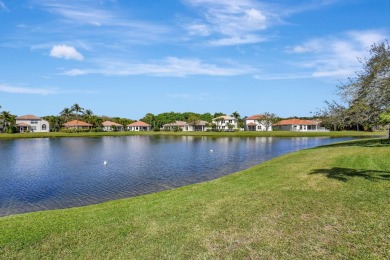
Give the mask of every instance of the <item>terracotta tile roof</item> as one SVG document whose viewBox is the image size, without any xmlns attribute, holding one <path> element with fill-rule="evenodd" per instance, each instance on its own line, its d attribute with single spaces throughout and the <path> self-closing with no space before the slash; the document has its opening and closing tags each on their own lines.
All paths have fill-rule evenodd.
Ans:
<svg viewBox="0 0 390 260">
<path fill-rule="evenodd" d="M 22 122 L 15 125 L 18 125 L 16 126 L 23 127 L 29 127 L 30 125 L 26 123 Z"/>
<path fill-rule="evenodd" d="M 204 126 L 209 123 L 209 122 L 201 120 L 195 125 L 200 126 Z"/>
<path fill-rule="evenodd" d="M 92 126 L 94 125 L 81 121 L 77 120 L 73 120 L 68 122 L 62 125 L 66 126 L 64 127 L 80 126 Z"/>
<path fill-rule="evenodd" d="M 188 126 L 190 125 L 186 122 L 182 121 L 177 121 L 163 125 L 164 126 Z"/>
<path fill-rule="evenodd" d="M 257 114 L 259 115 L 253 115 L 249 117 L 246 118 L 246 120 L 258 120 L 260 118 L 264 118 L 264 116 Z"/>
<path fill-rule="evenodd" d="M 224 115 L 226 116 L 221 116 L 213 119 L 211 120 L 216 121 L 216 119 L 221 118 L 223 118 L 225 120 L 236 120 L 236 118 L 233 118 L 235 117 Z"/>
<path fill-rule="evenodd" d="M 131 126 L 146 127 L 151 127 L 151 125 L 141 121 L 136 121 L 138 122 L 134 122 L 132 123 L 127 125 L 127 126 Z"/>
<path fill-rule="evenodd" d="M 274 124 L 275 125 L 318 125 L 319 123 L 320 122 L 311 120 L 293 119 L 285 119 L 287 120 L 282 120 Z"/>
<path fill-rule="evenodd" d="M 105 121 L 101 124 L 104 126 L 113 126 L 124 127 L 120 124 L 115 122 L 109 121 Z"/>
<path fill-rule="evenodd" d="M 34 115 L 30 114 L 26 115 L 25 115 L 18 117 L 16 117 L 16 120 L 40 120 L 42 119 Z"/>
</svg>

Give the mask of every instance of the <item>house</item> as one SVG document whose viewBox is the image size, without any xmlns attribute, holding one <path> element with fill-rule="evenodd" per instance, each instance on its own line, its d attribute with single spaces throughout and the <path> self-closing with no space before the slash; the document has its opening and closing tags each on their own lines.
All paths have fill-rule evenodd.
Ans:
<svg viewBox="0 0 390 260">
<path fill-rule="evenodd" d="M 311 120 L 291 119 L 285 119 L 287 120 L 282 120 L 274 124 L 273 125 L 274 129 L 276 130 L 289 131 L 307 131 L 305 132 L 312 131 L 318 131 L 323 132 L 330 131 L 321 126 L 320 128 L 320 123 L 319 121 Z"/>
<path fill-rule="evenodd" d="M 78 120 L 72 120 L 62 125 L 67 129 L 91 129 L 93 126 L 94 125 Z"/>
<path fill-rule="evenodd" d="M 16 127 L 19 132 L 24 132 L 28 131 L 33 132 L 49 132 L 50 130 L 49 122 L 38 117 L 34 115 L 28 114 L 29 115 L 19 116 L 21 117 L 16 117 Z"/>
<path fill-rule="evenodd" d="M 124 129 L 123 125 L 120 124 L 115 122 L 109 121 L 105 121 L 102 123 L 103 129 L 103 131 L 123 131 Z"/>
<path fill-rule="evenodd" d="M 245 122 L 245 126 L 247 131 L 272 131 L 272 124 L 270 123 L 268 124 L 268 128 L 264 117 L 261 115 L 253 115 L 251 116 L 246 118 Z"/>
<path fill-rule="evenodd" d="M 218 130 L 227 131 L 235 129 L 239 128 L 238 127 L 238 120 L 235 118 L 230 116 L 224 115 L 226 116 L 222 116 L 212 119 L 212 124 L 213 122 L 216 126 L 217 131 Z"/>
<path fill-rule="evenodd" d="M 141 121 L 138 121 L 127 125 L 127 129 L 130 131 L 151 131 L 151 125 Z"/>
<path fill-rule="evenodd" d="M 165 124 L 163 125 L 161 130 L 166 131 L 194 131 L 194 127 L 186 122 L 182 121 L 176 121 L 171 123 Z"/>
<path fill-rule="evenodd" d="M 194 125 L 193 126 L 194 131 L 205 131 L 211 128 L 209 127 L 211 126 L 208 126 L 210 123 L 206 121 L 200 120 Z"/>
</svg>

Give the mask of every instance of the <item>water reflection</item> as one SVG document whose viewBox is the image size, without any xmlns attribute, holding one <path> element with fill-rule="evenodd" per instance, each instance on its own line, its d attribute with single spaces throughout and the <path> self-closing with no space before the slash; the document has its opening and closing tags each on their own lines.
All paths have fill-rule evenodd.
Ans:
<svg viewBox="0 0 390 260">
<path fill-rule="evenodd" d="M 131 136 L 129 137 L 76 138 L 0 140 L 0 216 L 32 211 L 80 206 L 115 199 L 129 197 L 163 190 L 213 179 L 241 170 L 282 154 L 297 150 L 349 139 L 313 138 L 277 138 L 267 137 L 245 138 L 236 138 L 228 137 L 224 138 L 161 136 Z M 108 165 L 104 166 L 103 161 L 108 161 Z"/>
</svg>

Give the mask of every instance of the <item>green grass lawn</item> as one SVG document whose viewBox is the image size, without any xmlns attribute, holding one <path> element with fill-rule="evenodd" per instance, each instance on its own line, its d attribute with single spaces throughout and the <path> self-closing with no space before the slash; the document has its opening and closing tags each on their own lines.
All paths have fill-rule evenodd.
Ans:
<svg viewBox="0 0 390 260">
<path fill-rule="evenodd" d="M 89 259 L 117 258 L 130 259 L 319 259 L 390 259 L 390 144 L 381 144 L 380 140 L 362 140 L 304 150 L 276 158 L 251 168 L 216 180 L 143 196 L 78 208 L 31 213 L 0 218 L 0 254 L 3 259 L 72 259 L 76 258 Z"/>
<path fill-rule="evenodd" d="M 50 132 L 48 133 L 27 133 L 5 134 L 0 134 L 0 139 L 32 138 L 47 138 L 70 137 L 90 137 L 113 136 L 149 135 L 159 135 L 182 136 L 200 136 L 221 137 L 225 136 L 230 137 L 376 137 L 385 136 L 385 132 L 375 132 L 353 131 L 343 131 L 321 132 L 303 132 L 281 131 L 258 132 L 250 131 L 226 132 L 170 132 L 160 131 L 156 132 L 152 131 L 148 131 L 136 132 L 126 131 L 124 132 L 97 132 L 75 133 Z"/>
</svg>

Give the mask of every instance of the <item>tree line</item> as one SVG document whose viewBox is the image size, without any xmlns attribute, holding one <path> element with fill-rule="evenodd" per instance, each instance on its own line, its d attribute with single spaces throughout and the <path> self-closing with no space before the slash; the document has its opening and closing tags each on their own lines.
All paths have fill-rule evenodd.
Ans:
<svg viewBox="0 0 390 260">
<path fill-rule="evenodd" d="M 318 115 L 322 120 L 325 125 L 333 130 L 342 130 L 346 129 L 361 130 L 374 130 L 376 127 L 390 124 L 390 46 L 388 40 L 378 44 L 373 44 L 369 50 L 370 58 L 359 59 L 362 66 L 361 70 L 356 72 L 354 77 L 349 78 L 347 82 L 338 86 L 338 94 L 342 102 L 330 101 L 326 101 L 326 107 L 318 112 Z"/>
</svg>

